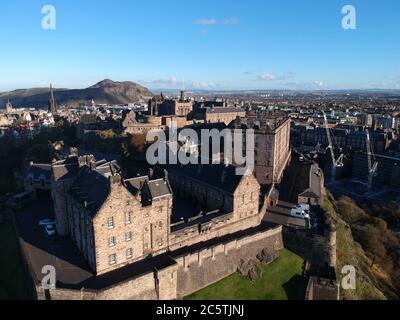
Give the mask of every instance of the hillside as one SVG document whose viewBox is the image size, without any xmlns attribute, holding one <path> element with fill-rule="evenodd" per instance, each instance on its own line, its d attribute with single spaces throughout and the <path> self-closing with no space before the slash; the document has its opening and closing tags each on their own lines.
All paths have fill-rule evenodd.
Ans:
<svg viewBox="0 0 400 320">
<path fill-rule="evenodd" d="M 341 299 L 346 300 L 377 300 L 398 299 L 394 285 L 389 272 L 379 263 L 373 261 L 370 254 L 365 249 L 362 245 L 355 240 L 354 231 L 349 223 L 345 221 L 344 217 L 340 212 L 339 207 L 342 206 L 341 199 L 338 203 L 330 194 L 324 194 L 324 200 L 323 207 L 331 216 L 337 226 L 337 258 L 339 279 L 341 279 L 340 272 L 344 266 L 349 265 L 355 266 L 357 271 L 357 288 L 355 291 L 351 290 L 341 290 Z M 352 210 L 360 210 L 357 208 L 352 208 Z"/>
<path fill-rule="evenodd" d="M 123 82 L 117 82 L 107 79 L 85 89 L 54 89 L 55 95 L 58 105 L 63 105 L 76 106 L 82 103 L 90 104 L 93 98 L 97 104 L 122 104 L 142 102 L 146 101 L 153 95 L 148 89 L 136 83 L 127 81 Z M 9 92 L 0 93 L 0 108 L 4 108 L 9 98 L 15 107 L 30 107 L 32 108 L 47 107 L 49 96 L 49 88 L 34 88 L 32 89 L 21 89 Z"/>
</svg>

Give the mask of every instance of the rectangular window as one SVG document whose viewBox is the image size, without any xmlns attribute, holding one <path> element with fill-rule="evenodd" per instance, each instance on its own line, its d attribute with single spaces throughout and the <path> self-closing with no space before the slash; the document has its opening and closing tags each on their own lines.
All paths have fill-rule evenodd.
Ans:
<svg viewBox="0 0 400 320">
<path fill-rule="evenodd" d="M 132 240 L 132 232 L 127 232 L 126 235 L 126 242 L 128 242 Z"/>
<path fill-rule="evenodd" d="M 109 264 L 112 265 L 116 264 L 117 263 L 116 254 L 113 254 L 109 256 Z"/>
<path fill-rule="evenodd" d="M 242 202 L 244 205 L 245 201 L 245 195 L 242 195 Z"/>
<path fill-rule="evenodd" d="M 109 217 L 108 220 L 108 229 L 113 229 L 114 227 L 114 219 L 113 217 Z"/>
<path fill-rule="evenodd" d="M 110 237 L 109 240 L 109 247 L 114 247 L 116 244 L 116 238 L 114 237 Z"/>
<path fill-rule="evenodd" d="M 131 218 L 131 212 L 127 212 L 126 214 L 125 212 L 125 221 L 127 225 L 132 223 Z"/>
<path fill-rule="evenodd" d="M 134 249 L 130 248 L 126 250 L 126 257 L 127 259 L 131 259 L 133 256 L 133 250 Z"/>
</svg>

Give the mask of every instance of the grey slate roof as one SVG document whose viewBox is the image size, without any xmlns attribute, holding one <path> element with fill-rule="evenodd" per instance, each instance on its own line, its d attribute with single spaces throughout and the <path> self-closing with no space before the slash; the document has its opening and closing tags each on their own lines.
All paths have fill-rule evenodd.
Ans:
<svg viewBox="0 0 400 320">
<path fill-rule="evenodd" d="M 172 166 L 167 166 L 167 170 L 174 172 L 178 175 L 182 175 L 190 177 L 194 179 L 202 182 L 206 184 L 233 194 L 234 193 L 243 177 L 236 174 L 236 168 L 233 166 L 227 166 L 227 168 L 224 164 L 208 165 L 196 165 L 188 164 L 190 165 L 178 166 L 180 165 Z"/>
<path fill-rule="evenodd" d="M 88 166 L 85 165 L 79 169 L 79 172 L 77 177 L 69 191 L 72 197 L 78 202 L 84 205 L 86 205 L 89 215 L 93 218 L 101 207 L 107 198 L 111 189 L 110 182 L 108 178 L 97 170 L 93 170 Z"/>
<path fill-rule="evenodd" d="M 75 178 L 78 172 L 79 166 L 77 162 L 77 158 L 67 158 L 66 160 L 60 161 L 53 163 L 52 167 L 52 171 L 53 177 L 55 181 L 61 181 L 73 179 Z"/>
<path fill-rule="evenodd" d="M 157 179 L 159 180 L 148 181 L 147 183 L 151 196 L 153 199 L 172 194 L 172 191 L 169 185 L 168 181 L 167 181 L 163 179 Z"/>
<path fill-rule="evenodd" d="M 149 177 L 147 176 L 140 176 L 142 177 L 131 178 L 133 179 L 128 179 L 124 180 L 126 186 L 131 193 L 135 195 L 138 193 L 144 184 L 145 182 L 149 180 Z"/>
</svg>

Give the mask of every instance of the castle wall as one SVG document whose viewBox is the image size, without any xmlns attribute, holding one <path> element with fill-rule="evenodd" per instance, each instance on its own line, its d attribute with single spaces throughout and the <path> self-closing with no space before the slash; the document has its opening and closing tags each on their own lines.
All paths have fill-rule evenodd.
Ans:
<svg viewBox="0 0 400 320">
<path fill-rule="evenodd" d="M 174 256 L 174 251 L 170 256 L 176 259 L 177 264 L 153 272 L 149 272 L 137 277 L 120 283 L 105 289 L 97 291 L 85 289 L 79 290 L 62 289 L 60 288 L 52 289 L 46 294 L 39 284 L 36 288 L 38 299 L 43 300 L 49 299 L 54 300 L 170 300 L 179 299 L 210 285 L 236 272 L 241 260 L 255 259 L 257 255 L 265 248 L 272 250 L 283 250 L 282 227 L 277 228 L 260 232 L 196 251 Z"/>
<path fill-rule="evenodd" d="M 260 225 L 261 214 L 257 214 L 250 217 L 244 217 L 239 221 L 234 222 L 232 214 L 228 214 L 209 222 L 198 225 L 197 224 L 187 228 L 171 233 L 169 246 L 171 250 L 175 250 L 201 242 L 207 241 L 216 238 L 221 237 L 227 234 L 231 234 L 241 230 L 245 230 Z"/>
<path fill-rule="evenodd" d="M 272 250 L 279 250 L 283 249 L 283 242 L 282 238 L 281 227 L 280 227 L 226 243 L 207 248 L 203 250 L 177 257 L 176 258 L 178 265 L 177 293 L 178 299 L 188 295 L 208 286 L 236 272 L 239 264 L 241 260 L 255 259 L 257 255 L 265 248 Z"/>
<path fill-rule="evenodd" d="M 323 279 L 316 277 L 310 277 L 306 291 L 305 300 L 319 300 L 317 301 L 326 300 L 339 300 L 339 296 L 340 292 L 339 285 L 337 281 L 331 281 L 327 279 Z"/>
<path fill-rule="evenodd" d="M 284 228 L 283 233 L 284 243 L 286 248 L 302 257 L 306 260 L 316 265 L 325 266 L 326 262 L 330 266 L 336 266 L 336 232 L 332 232 L 331 237 L 317 234 L 313 234 L 307 231 Z"/>
</svg>

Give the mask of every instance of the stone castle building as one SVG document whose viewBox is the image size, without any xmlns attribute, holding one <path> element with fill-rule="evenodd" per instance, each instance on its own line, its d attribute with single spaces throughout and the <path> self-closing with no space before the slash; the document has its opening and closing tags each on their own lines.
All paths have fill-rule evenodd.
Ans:
<svg viewBox="0 0 400 320">
<path fill-rule="evenodd" d="M 116 270 L 143 260 L 149 257 L 154 257 L 227 235 L 259 226 L 262 219 L 259 184 L 253 175 L 239 176 L 235 175 L 235 168 L 223 165 L 197 166 L 171 166 L 153 176 L 141 176 L 126 180 L 116 162 L 96 161 L 93 156 L 78 157 L 73 153 L 66 159 L 53 162 L 51 180 L 56 220 L 56 227 L 59 235 L 70 237 L 97 276 Z"/>
<path fill-rule="evenodd" d="M 159 116 L 174 115 L 184 117 L 188 116 L 193 110 L 193 106 L 194 104 L 193 100 L 186 98 L 185 91 L 181 91 L 179 99 L 166 99 L 162 92 L 160 95 L 156 96 L 149 100 L 149 115 L 155 116 Z"/>
<path fill-rule="evenodd" d="M 253 129 L 255 134 L 254 158 L 255 164 L 254 174 L 256 178 L 261 185 L 266 185 L 279 183 L 282 178 L 283 172 L 287 165 L 291 157 L 290 142 L 289 144 L 291 121 L 285 114 L 275 113 L 255 112 L 249 114 L 244 118 L 238 118 L 229 125 L 229 129 L 240 129 L 244 130 Z"/>
</svg>

